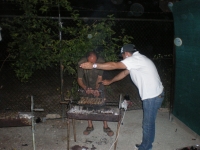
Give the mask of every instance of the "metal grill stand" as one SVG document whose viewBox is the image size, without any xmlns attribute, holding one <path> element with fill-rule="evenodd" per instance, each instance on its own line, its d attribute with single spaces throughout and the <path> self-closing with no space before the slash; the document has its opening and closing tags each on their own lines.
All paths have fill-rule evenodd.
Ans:
<svg viewBox="0 0 200 150">
<path fill-rule="evenodd" d="M 34 110 L 34 102 L 32 94 L 31 96 L 31 110 L 32 118 L 31 116 L 32 120 L 32 136 L 33 140 L 32 138 L 33 146 L 33 150 L 37 149 L 36 148 L 35 143 L 35 126 L 34 115 L 34 111 L 40 111 L 40 112 L 45 110 L 41 108 L 36 108 L 38 109 L 35 108 Z"/>
<path fill-rule="evenodd" d="M 118 122 L 117 128 L 115 141 L 114 146 L 114 150 L 116 150 L 117 143 L 117 139 L 120 126 L 121 122 L 122 115 L 121 114 L 121 110 L 117 108 L 109 108 L 111 109 L 106 108 L 96 109 L 95 111 L 93 110 L 91 111 L 87 109 L 83 110 L 85 109 L 81 106 L 74 106 L 74 107 L 70 109 L 67 113 L 67 150 L 69 150 L 70 142 L 69 144 L 70 138 L 70 119 L 72 119 L 73 132 L 74 136 L 74 140 L 76 143 L 76 134 L 75 121 L 78 120 L 84 120 L 101 121 Z"/>
</svg>

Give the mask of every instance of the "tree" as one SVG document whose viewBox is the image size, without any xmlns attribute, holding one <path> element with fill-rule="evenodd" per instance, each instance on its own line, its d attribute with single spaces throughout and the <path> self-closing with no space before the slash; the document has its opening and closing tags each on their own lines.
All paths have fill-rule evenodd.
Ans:
<svg viewBox="0 0 200 150">
<path fill-rule="evenodd" d="M 33 0 L 24 1 L 22 0 L 14 0 L 19 6 L 24 13 L 22 16 L 14 18 L 13 20 L 7 19 L 3 26 L 8 29 L 10 33 L 13 41 L 9 43 L 9 51 L 11 60 L 12 59 L 16 61 L 13 64 L 17 77 L 23 81 L 29 79 L 36 69 L 44 69 L 48 66 L 50 66 L 57 63 L 61 60 L 69 74 L 73 74 L 76 73 L 74 66 L 77 62 L 80 57 L 88 51 L 96 48 L 103 45 L 104 49 L 101 54 L 105 57 L 107 61 L 115 60 L 117 59 L 115 49 L 119 47 L 117 43 L 121 45 L 123 43 L 118 43 L 120 40 L 124 43 L 128 43 L 131 37 L 125 36 L 123 38 L 112 38 L 115 33 L 112 29 L 112 26 L 114 26 L 114 22 L 112 16 L 109 16 L 107 20 L 97 21 L 91 24 L 86 24 L 78 18 L 79 16 L 78 11 L 72 9 L 69 2 L 65 0 L 62 0 L 54 2 L 50 0 L 41 0 L 43 1 Z M 56 6 L 61 7 L 65 9 L 70 12 L 74 23 L 72 27 L 66 26 L 65 25 L 59 26 L 57 21 L 46 17 L 40 18 L 37 14 L 39 13 L 38 10 L 44 14 L 50 10 L 51 8 Z M 58 31 L 60 31 L 64 34 L 68 35 L 68 39 L 59 40 L 58 36 Z"/>
<path fill-rule="evenodd" d="M 78 60 L 87 52 L 93 49 L 96 49 L 103 46 L 103 50 L 99 51 L 100 55 L 101 55 L 108 61 L 116 61 L 117 57 L 115 49 L 119 49 L 123 43 L 124 44 L 129 43 L 132 37 L 124 35 L 121 37 L 114 37 L 115 32 L 111 29 L 115 25 L 113 16 L 108 16 L 108 18 L 101 20 L 97 20 L 91 23 L 84 23 L 84 21 L 79 18 L 78 10 L 73 10 L 70 4 L 67 0 L 59 0 L 55 1 L 51 0 L 9 0 L 16 3 L 24 14 L 22 16 L 4 20 L 3 27 L 9 30 L 12 40 L 9 44 L 9 53 L 10 59 L 14 60 L 14 63 L 12 65 L 15 71 L 17 77 L 22 81 L 27 81 L 37 69 L 44 69 L 49 66 L 57 65 L 61 64 L 61 68 L 70 75 L 75 75 Z M 56 20 L 49 17 L 43 17 L 39 17 L 39 14 L 43 14 L 43 16 L 48 13 L 51 9 L 57 7 L 59 9 L 64 9 L 68 11 L 71 15 L 73 25 L 70 26 L 65 24 L 62 24 L 61 20 Z M 67 38 L 59 38 L 59 32 Z M 122 29 L 122 35 L 124 32 Z"/>
</svg>

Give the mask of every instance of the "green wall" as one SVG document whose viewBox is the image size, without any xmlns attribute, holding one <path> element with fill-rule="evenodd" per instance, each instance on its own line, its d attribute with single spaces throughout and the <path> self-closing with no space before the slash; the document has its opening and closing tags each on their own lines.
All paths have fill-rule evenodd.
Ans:
<svg viewBox="0 0 200 150">
<path fill-rule="evenodd" d="M 173 115 L 175 116 L 200 136 L 200 0 L 181 0 L 180 2 L 175 2 L 171 8 L 173 13 L 174 21 L 175 32 L 174 38 L 178 37 L 182 39 L 182 46 L 175 46 L 175 90 L 173 110 Z"/>
</svg>

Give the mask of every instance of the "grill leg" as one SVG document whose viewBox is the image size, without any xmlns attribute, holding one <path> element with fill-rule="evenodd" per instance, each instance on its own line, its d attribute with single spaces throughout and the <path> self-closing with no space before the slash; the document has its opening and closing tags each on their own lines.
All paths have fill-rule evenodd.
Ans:
<svg viewBox="0 0 200 150">
<path fill-rule="evenodd" d="M 76 132 L 75 121 L 77 120 L 73 119 L 72 120 L 73 128 L 74 140 L 76 143 Z"/>
<path fill-rule="evenodd" d="M 69 136 L 70 138 L 70 121 L 71 120 L 67 119 L 67 150 L 69 150 L 70 141 Z"/>
<path fill-rule="evenodd" d="M 114 146 L 114 150 L 116 150 L 118 139 L 117 140 L 118 137 L 120 125 L 120 119 L 118 122 L 116 135 L 116 140 Z"/>
</svg>

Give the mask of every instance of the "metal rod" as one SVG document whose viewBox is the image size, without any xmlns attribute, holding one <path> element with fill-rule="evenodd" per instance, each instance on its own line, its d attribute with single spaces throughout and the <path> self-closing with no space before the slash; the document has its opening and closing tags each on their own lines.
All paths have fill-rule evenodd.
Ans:
<svg viewBox="0 0 200 150">
<path fill-rule="evenodd" d="M 76 141 L 76 134 L 75 121 L 77 120 L 73 119 L 72 118 L 73 127 L 74 139 L 75 143 Z"/>
<path fill-rule="evenodd" d="M 116 138 L 116 140 L 114 146 L 114 150 L 116 150 L 118 139 L 117 140 L 119 132 L 119 131 L 121 120 L 122 119 L 119 119 L 117 127 Z"/>
<path fill-rule="evenodd" d="M 67 150 L 69 150 L 70 138 L 69 140 L 70 132 L 70 122 L 68 117 L 67 122 Z"/>
<path fill-rule="evenodd" d="M 34 135 L 35 131 L 35 128 L 34 117 L 33 113 L 34 109 L 33 108 L 34 104 L 33 97 L 31 94 L 31 107 L 32 121 L 32 131 L 33 145 L 33 150 L 37 149 L 35 147 L 35 133 Z"/>
<path fill-rule="evenodd" d="M 64 67 L 62 62 L 62 58 L 61 57 L 60 64 L 60 72 L 61 86 L 60 84 L 61 90 L 60 91 L 61 97 L 61 101 L 64 101 L 64 96 L 63 83 L 64 85 L 63 77 Z M 59 31 L 59 37 L 60 43 L 62 40 L 62 30 L 61 32 L 62 24 L 60 14 L 60 4 L 58 4 L 58 11 L 59 15 L 58 13 L 59 18 L 58 16 L 59 28 L 60 26 Z M 64 113 L 65 115 L 64 109 L 64 105 L 62 105 L 62 120 L 64 123 Z M 61 48 L 61 43 L 60 44 L 60 50 Z"/>
<path fill-rule="evenodd" d="M 158 19 L 160 20 L 156 19 L 143 19 L 127 18 L 115 18 L 115 20 L 121 21 L 125 21 L 123 20 L 128 21 L 148 21 L 163 22 L 174 22 L 174 20 Z M 79 17 L 79 19 L 86 20 L 84 19 L 90 20 L 88 19 L 96 20 L 100 20 L 104 19 L 111 20 L 108 18 L 104 18 L 98 17 L 100 18 L 92 17 Z M 13 17 L 11 18 L 16 17 L 22 17 L 19 15 L 0 15 L 0 17 L 7 17 L 5 18 Z M 60 17 L 52 17 L 38 16 L 38 18 L 48 18 L 53 19 L 57 19 Z M 70 17 L 61 17 L 61 19 L 65 19 L 72 20 L 72 18 Z"/>
<path fill-rule="evenodd" d="M 36 108 L 38 109 L 34 109 L 34 111 L 44 111 L 44 109 L 40 108 Z"/>
</svg>

